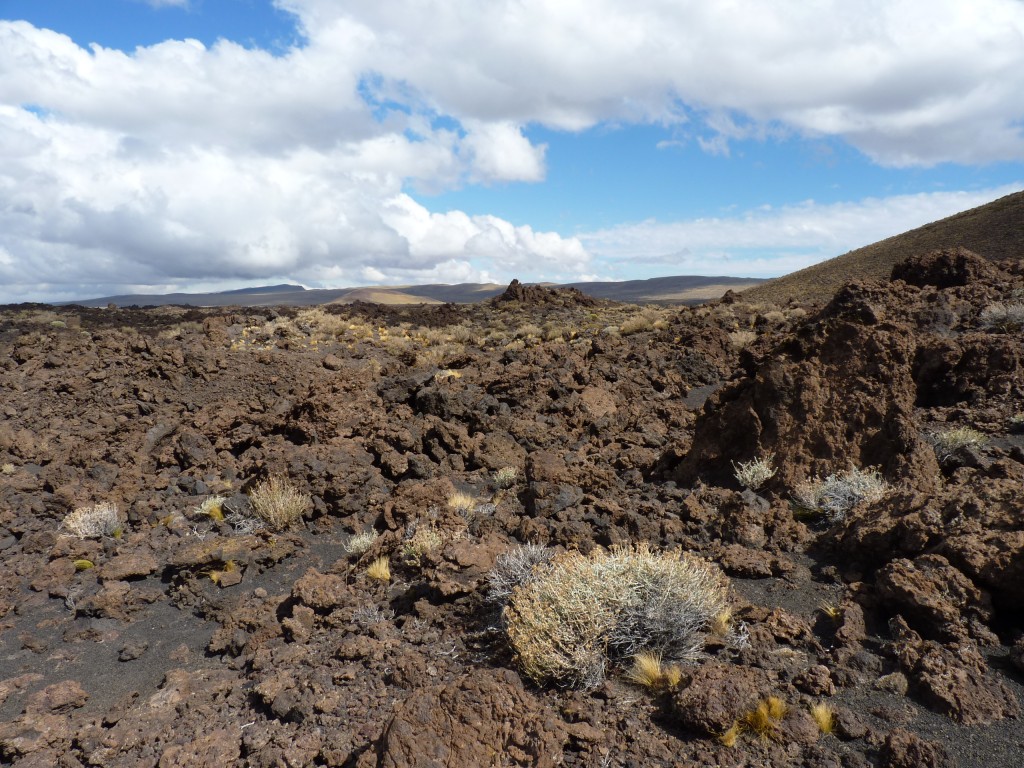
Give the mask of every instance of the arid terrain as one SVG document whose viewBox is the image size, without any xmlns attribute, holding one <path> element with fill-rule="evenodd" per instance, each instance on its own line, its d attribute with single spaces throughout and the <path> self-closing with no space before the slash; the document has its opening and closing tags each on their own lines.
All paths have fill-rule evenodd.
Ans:
<svg viewBox="0 0 1024 768">
<path fill-rule="evenodd" d="M 1024 265 L 951 249 L 912 254 L 879 280 L 847 282 L 820 305 L 754 303 L 735 293 L 698 307 L 648 308 L 594 299 L 576 291 L 512 285 L 501 296 L 475 305 L 108 309 L 25 305 L 0 307 L 0 765 L 27 766 L 296 766 L 839 767 L 1018 766 L 1024 747 Z M 704 604 L 671 590 L 680 562 L 699 575 Z M 564 588 L 570 567 L 592 575 Z M 700 643 L 682 651 L 676 641 L 684 631 Z M 684 628 L 674 624 L 687 610 L 698 618 Z M 642 628 L 627 644 L 621 627 Z"/>
</svg>

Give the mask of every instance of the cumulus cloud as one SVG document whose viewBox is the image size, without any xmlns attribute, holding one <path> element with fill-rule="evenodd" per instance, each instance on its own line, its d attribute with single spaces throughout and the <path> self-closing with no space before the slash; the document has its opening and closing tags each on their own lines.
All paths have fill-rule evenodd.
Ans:
<svg viewBox="0 0 1024 768">
<path fill-rule="evenodd" d="M 704 225 L 684 221 L 676 234 L 655 226 L 624 227 L 575 239 L 492 216 L 428 212 L 413 194 L 468 185 L 537 182 L 546 176 L 546 148 L 528 140 L 527 125 L 574 131 L 605 123 L 654 123 L 687 128 L 678 136 L 725 157 L 733 140 L 796 134 L 839 136 L 884 165 L 982 162 L 1024 159 L 1024 5 L 1018 0 L 877 0 L 807 3 L 587 0 L 392 0 L 352 3 L 329 0 L 275 0 L 298 24 L 303 42 L 276 54 L 222 40 L 209 47 L 196 40 L 170 40 L 129 52 L 77 44 L 67 36 L 17 21 L 0 21 L 0 299 L 65 298 L 123 286 L 183 286 L 287 277 L 312 284 L 510 277 L 528 268 L 530 276 L 571 277 L 595 271 L 591 250 L 611 258 L 617 238 L 650 236 L 644 254 L 732 252 L 730 243 L 700 245 Z M 819 221 L 821 208 L 745 219 L 741 229 L 772 241 L 771 222 Z M 828 220 L 799 247 L 834 256 L 837 222 Z M 185 0 L 146 0 L 159 5 L 186 5 Z"/>
<path fill-rule="evenodd" d="M 299 15 L 312 46 L 332 44 L 334 23 L 358 24 L 374 40 L 371 50 L 375 69 L 385 77 L 409 85 L 440 112 L 490 121 L 537 122 L 574 131 L 607 120 L 678 122 L 696 114 L 710 134 L 701 138 L 716 152 L 723 149 L 713 138 L 755 134 L 777 122 L 803 133 L 841 136 L 885 165 L 924 165 L 947 161 L 971 163 L 1024 158 L 1024 101 L 1024 5 L 1018 0 L 866 0 L 857 4 L 838 0 L 809 3 L 740 0 L 731 3 L 595 0 L 550 3 L 545 0 L 392 0 L 382 3 L 339 4 L 328 0 L 279 0 L 279 5 Z M 730 129 L 723 124 L 731 115 L 745 118 Z"/>
<path fill-rule="evenodd" d="M 765 277 L 779 276 L 971 208 L 1020 190 L 1020 184 L 971 192 L 943 192 L 902 195 L 849 202 L 822 204 L 811 201 L 775 208 L 767 206 L 731 216 L 662 223 L 652 220 L 604 229 L 580 235 L 580 239 L 598 265 L 607 266 L 628 263 L 634 267 L 656 265 L 661 273 Z"/>
</svg>

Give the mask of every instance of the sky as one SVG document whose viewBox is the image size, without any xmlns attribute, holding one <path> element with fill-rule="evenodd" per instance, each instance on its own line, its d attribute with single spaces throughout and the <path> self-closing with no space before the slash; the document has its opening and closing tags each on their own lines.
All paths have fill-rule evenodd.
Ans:
<svg viewBox="0 0 1024 768">
<path fill-rule="evenodd" d="M 288 282 L 314 287 L 472 282 L 618 280 L 674 275 L 777 276 L 1024 189 L 1024 0 L 492 0 L 0 0 L 0 303 L 71 300 L 129 293 L 218 290 Z"/>
</svg>

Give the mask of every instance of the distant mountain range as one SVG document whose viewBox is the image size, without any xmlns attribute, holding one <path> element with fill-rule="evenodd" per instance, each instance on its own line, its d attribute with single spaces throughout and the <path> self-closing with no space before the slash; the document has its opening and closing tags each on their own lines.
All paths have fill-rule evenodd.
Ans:
<svg viewBox="0 0 1024 768">
<path fill-rule="evenodd" d="M 743 298 L 748 301 L 782 304 L 791 299 L 802 302 L 827 301 L 844 284 L 852 280 L 887 279 L 894 265 L 910 256 L 944 248 L 962 246 L 989 260 L 1024 259 L 1024 191 L 1003 197 L 985 205 L 965 211 L 772 280 L 744 291 Z"/>
<path fill-rule="evenodd" d="M 209 307 L 214 306 L 307 306 L 335 303 L 352 303 L 359 301 L 386 304 L 476 303 L 501 294 L 507 286 L 499 284 L 464 283 L 455 285 L 437 284 L 405 286 L 380 286 L 332 289 L 306 289 L 298 285 L 283 284 L 209 293 L 177 293 L 157 295 L 143 294 L 114 296 L 62 303 L 91 307 L 120 306 L 148 306 L 181 305 Z M 720 297 L 728 290 L 739 291 L 760 284 L 763 280 L 750 278 L 691 276 L 677 276 L 617 282 L 582 282 L 563 284 L 544 283 L 549 287 L 574 287 L 593 297 L 630 303 L 683 304 L 697 304 Z"/>
</svg>

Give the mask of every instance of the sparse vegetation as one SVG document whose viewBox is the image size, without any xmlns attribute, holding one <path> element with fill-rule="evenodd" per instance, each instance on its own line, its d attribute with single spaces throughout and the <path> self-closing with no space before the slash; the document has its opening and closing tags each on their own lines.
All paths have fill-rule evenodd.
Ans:
<svg viewBox="0 0 1024 768">
<path fill-rule="evenodd" d="M 366 570 L 366 574 L 369 579 L 377 581 L 386 582 L 390 581 L 391 575 L 389 561 L 386 556 L 381 556 L 370 563 Z"/>
<path fill-rule="evenodd" d="M 378 531 L 371 529 L 354 535 L 350 537 L 345 546 L 347 553 L 354 555 L 361 555 L 369 550 L 379 537 Z"/>
<path fill-rule="evenodd" d="M 122 523 L 116 505 L 109 503 L 103 502 L 90 506 L 77 508 L 63 519 L 60 527 L 78 538 L 120 537 L 122 530 Z"/>
<path fill-rule="evenodd" d="M 201 505 L 195 509 L 194 514 L 208 517 L 212 520 L 219 522 L 224 520 L 223 505 L 226 499 L 220 496 L 212 496 L 203 501 Z"/>
<path fill-rule="evenodd" d="M 401 558 L 403 562 L 413 565 L 419 565 L 424 556 L 441 548 L 445 539 L 433 523 L 423 524 L 415 520 L 407 527 L 401 551 Z"/>
<path fill-rule="evenodd" d="M 754 331 L 746 330 L 737 330 L 729 333 L 730 343 L 734 349 L 742 349 L 753 343 L 756 339 L 757 335 Z"/>
<path fill-rule="evenodd" d="M 476 498 L 469 494 L 462 492 L 455 492 L 448 497 L 447 503 L 449 508 L 464 515 L 473 511 L 477 506 L 479 502 Z"/>
<path fill-rule="evenodd" d="M 303 514 L 312 504 L 309 496 L 300 492 L 285 478 L 275 475 L 257 484 L 249 495 L 250 503 L 255 516 L 265 523 L 270 529 L 277 531 L 284 530 L 301 522 Z"/>
<path fill-rule="evenodd" d="M 536 568 L 551 561 L 555 554 L 555 550 L 536 544 L 524 544 L 498 556 L 494 567 L 488 574 L 489 591 L 488 601 L 504 605 L 515 589 L 532 578 Z"/>
<path fill-rule="evenodd" d="M 775 696 L 770 696 L 760 702 L 752 709 L 745 713 L 740 722 L 741 728 L 763 739 L 777 740 L 779 736 L 778 725 L 788 712 L 788 708 L 783 700 Z"/>
<path fill-rule="evenodd" d="M 930 434 L 929 439 L 940 462 L 952 456 L 962 448 L 975 448 L 983 446 L 987 441 L 987 437 L 979 431 L 969 426 L 961 426 Z"/>
<path fill-rule="evenodd" d="M 830 705 L 824 702 L 819 702 L 810 707 L 810 713 L 822 734 L 828 735 L 833 732 L 835 720 L 834 711 Z"/>
<path fill-rule="evenodd" d="M 635 547 L 616 547 L 610 551 L 596 550 L 588 558 L 578 553 L 565 554 L 533 569 L 532 576 L 512 591 L 504 613 L 506 633 L 525 673 L 535 681 L 580 688 L 593 688 L 603 680 L 608 662 L 632 657 L 649 650 L 672 662 L 693 661 L 699 657 L 711 621 L 726 608 L 728 582 L 718 569 L 691 555 L 679 552 L 653 552 L 646 543 Z"/>
<path fill-rule="evenodd" d="M 509 489 L 515 486 L 518 481 L 519 475 L 519 469 L 513 466 L 507 466 L 499 469 L 493 473 L 492 478 L 494 484 L 497 488 L 505 490 Z"/>
<path fill-rule="evenodd" d="M 773 467 L 774 453 L 769 453 L 746 462 L 734 463 L 732 464 L 737 481 L 745 487 L 751 490 L 756 490 L 760 488 L 775 475 L 777 470 Z"/>
<path fill-rule="evenodd" d="M 1018 412 L 1010 417 L 1007 421 L 1007 427 L 1010 432 L 1019 433 L 1024 432 L 1024 412 Z"/>
<path fill-rule="evenodd" d="M 793 492 L 793 498 L 798 507 L 812 513 L 823 515 L 830 521 L 835 522 L 844 518 L 846 514 L 859 504 L 865 502 L 871 503 L 882 499 L 891 489 L 877 470 L 852 468 L 843 472 L 830 475 L 823 479 L 813 478 L 798 485 Z"/>
<path fill-rule="evenodd" d="M 7 476 L 13 475 L 16 469 L 14 464 L 8 462 L 0 465 L 0 474 Z"/>
<path fill-rule="evenodd" d="M 632 681 L 646 688 L 658 691 L 673 689 L 678 686 L 682 678 L 682 668 L 676 664 L 665 665 L 659 653 L 648 651 L 644 651 L 637 654 L 633 660 L 633 666 L 627 676 Z"/>
</svg>

